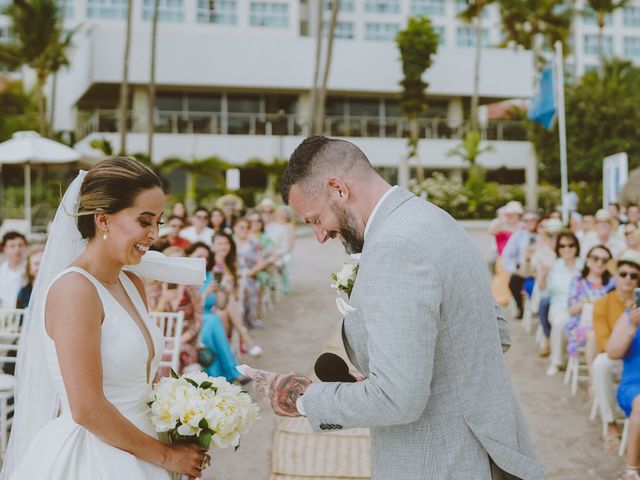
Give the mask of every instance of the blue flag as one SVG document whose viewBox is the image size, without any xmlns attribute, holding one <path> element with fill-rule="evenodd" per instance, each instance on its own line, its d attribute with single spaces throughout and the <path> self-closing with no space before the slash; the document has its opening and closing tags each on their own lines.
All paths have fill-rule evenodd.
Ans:
<svg viewBox="0 0 640 480">
<path fill-rule="evenodd" d="M 549 64 L 542 72 L 540 76 L 539 90 L 532 99 L 528 112 L 528 118 L 533 121 L 542 125 L 547 129 L 551 128 L 557 109 L 555 94 L 555 87 L 554 83 L 553 67 Z"/>
</svg>

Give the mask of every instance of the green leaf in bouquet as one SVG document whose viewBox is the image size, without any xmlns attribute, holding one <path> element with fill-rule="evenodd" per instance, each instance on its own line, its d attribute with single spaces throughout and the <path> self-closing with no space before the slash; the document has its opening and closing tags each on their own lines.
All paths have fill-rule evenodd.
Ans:
<svg viewBox="0 0 640 480">
<path fill-rule="evenodd" d="M 337 273 L 336 275 L 335 273 L 331 275 L 332 280 L 336 282 L 337 282 L 338 278 L 337 280 Z"/>
<path fill-rule="evenodd" d="M 171 368 L 170 371 L 171 377 L 175 379 L 178 379 L 179 377 L 177 373 Z"/>
<path fill-rule="evenodd" d="M 147 406 L 150 408 L 152 408 L 152 406 L 154 403 L 154 401 L 151 401 L 147 403 Z"/>
<path fill-rule="evenodd" d="M 212 382 L 206 381 L 205 381 L 200 384 L 200 388 L 204 389 L 208 389 L 213 385 Z"/>
<path fill-rule="evenodd" d="M 208 449 L 210 445 L 212 438 L 213 431 L 212 433 L 212 431 L 207 429 L 208 430 L 202 430 L 198 438 L 198 441 L 199 445 L 206 449 Z"/>
<path fill-rule="evenodd" d="M 198 388 L 198 384 L 193 380 L 186 377 L 183 378 L 190 384 L 197 388 Z"/>
<path fill-rule="evenodd" d="M 200 421 L 199 426 L 200 428 L 205 429 L 209 429 L 208 422 L 205 417 Z"/>
<path fill-rule="evenodd" d="M 238 449 L 240 448 L 240 444 L 238 444 L 234 449 L 234 453 L 237 452 Z"/>
</svg>

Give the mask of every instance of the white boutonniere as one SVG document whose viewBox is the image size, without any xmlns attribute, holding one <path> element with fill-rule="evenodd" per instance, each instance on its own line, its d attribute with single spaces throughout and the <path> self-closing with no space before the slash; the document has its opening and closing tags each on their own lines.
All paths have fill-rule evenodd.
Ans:
<svg viewBox="0 0 640 480">
<path fill-rule="evenodd" d="M 359 263 L 345 263 L 339 272 L 332 274 L 333 282 L 331 286 L 336 289 L 338 294 L 336 301 L 337 306 L 342 315 L 343 315 L 357 311 L 340 296 L 340 292 L 344 292 L 348 298 L 350 298 L 359 268 Z"/>
</svg>

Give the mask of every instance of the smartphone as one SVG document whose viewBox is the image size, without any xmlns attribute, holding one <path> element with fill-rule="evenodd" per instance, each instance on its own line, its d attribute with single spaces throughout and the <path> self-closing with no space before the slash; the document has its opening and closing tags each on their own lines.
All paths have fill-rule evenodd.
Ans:
<svg viewBox="0 0 640 480">
<path fill-rule="evenodd" d="M 220 284 L 222 281 L 224 273 L 225 272 L 217 270 L 213 272 L 214 280 L 214 281 L 216 284 Z"/>
<path fill-rule="evenodd" d="M 635 300 L 636 308 L 639 308 L 640 306 L 640 288 L 636 288 L 634 291 L 635 296 Z"/>
</svg>

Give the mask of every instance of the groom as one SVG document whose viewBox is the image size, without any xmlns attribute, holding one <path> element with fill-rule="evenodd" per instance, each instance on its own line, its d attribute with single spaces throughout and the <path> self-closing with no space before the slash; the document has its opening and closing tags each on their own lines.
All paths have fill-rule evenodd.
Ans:
<svg viewBox="0 0 640 480">
<path fill-rule="evenodd" d="M 315 432 L 368 426 L 371 431 L 373 480 L 424 480 L 543 479 L 543 468 L 535 459 L 526 426 L 504 364 L 487 269 L 481 255 L 462 228 L 445 212 L 399 187 L 392 187 L 376 173 L 364 153 L 350 142 L 317 136 L 305 139 L 292 154 L 281 188 L 282 198 L 313 229 L 319 242 L 338 237 L 348 253 L 361 253 L 358 275 L 348 303 L 356 310 L 346 315 L 343 325 L 343 338 L 348 356 L 366 379 L 355 383 L 313 383 L 305 377 L 248 370 L 257 389 L 270 400 L 276 413 L 292 416 L 305 415 Z"/>
</svg>

